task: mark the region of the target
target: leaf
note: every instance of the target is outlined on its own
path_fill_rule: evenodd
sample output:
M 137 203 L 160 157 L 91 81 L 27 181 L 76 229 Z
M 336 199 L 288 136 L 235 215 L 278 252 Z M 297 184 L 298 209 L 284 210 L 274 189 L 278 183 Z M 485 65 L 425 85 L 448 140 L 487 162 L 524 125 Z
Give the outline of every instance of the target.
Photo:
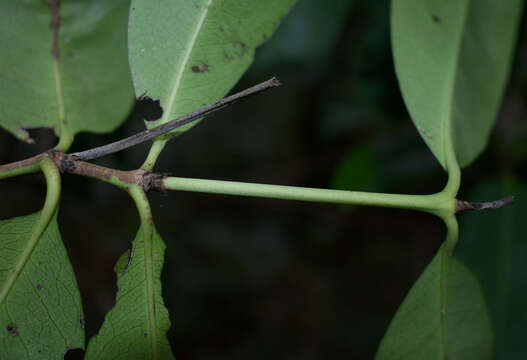
M 122 256 L 116 266 L 116 272 L 118 276 L 118 290 L 115 307 L 108 313 L 99 334 L 90 341 L 88 347 L 86 355 L 86 360 L 95 359 L 173 359 L 166 334 L 170 326 L 169 316 L 162 299 L 160 277 L 163 264 L 165 246 L 162 239 L 154 229 L 152 236 L 152 253 L 150 258 L 145 250 L 143 232 L 141 227 L 134 242 L 133 258 L 127 270 L 126 266 L 129 256 L 128 252 Z M 153 277 L 149 278 L 146 269 L 148 263 L 153 263 Z M 154 290 L 150 297 L 149 288 Z
M 335 50 L 342 31 L 346 25 L 350 11 L 356 2 L 352 0 L 335 0 L 326 2 L 318 0 L 301 0 L 295 7 L 295 11 L 285 19 L 274 36 L 273 41 L 265 45 L 262 49 L 255 64 L 263 71 L 267 71 L 272 66 L 280 66 L 293 64 L 300 67 L 312 65 L 318 62 L 326 66 L 330 56 Z
M 129 58 L 137 97 L 148 97 L 159 100 L 164 111 L 161 119 L 155 122 L 150 122 L 147 126 L 157 126 L 219 99 L 225 95 L 236 83 L 252 62 L 256 47 L 271 37 L 281 20 L 292 6 L 295 0 L 198 0 L 194 1 L 182 0 L 163 1 L 159 0 L 132 0 L 129 31 Z M 186 131 L 191 125 L 176 129 L 175 133 Z
M 459 166 L 468 166 L 484 148 L 495 120 L 508 75 L 523 5 L 523 0 L 496 1 L 492 0 L 449 0 L 393 0 L 391 18 L 393 51 L 396 71 L 403 96 L 411 116 L 420 134 L 440 163 L 446 168 L 446 147 L 453 145 Z
M 346 190 L 375 191 L 382 178 L 380 175 L 381 171 L 377 166 L 378 163 L 375 152 L 370 145 L 365 143 L 354 148 L 339 162 L 333 175 L 331 187 L 335 189 Z
M 32 246 L 33 229 L 41 212 L 30 215 L 0 221 L 0 359 L 61 359 L 67 349 L 84 347 L 84 324 L 81 300 L 74 274 L 60 236 L 55 214 L 40 237 L 36 241 L 36 245 Z M 16 268 L 20 269 L 18 276 L 13 274 Z
M 127 48 L 126 37 L 129 0 L 79 0 L 61 1 L 59 11 L 60 19 L 54 11 L 57 0 L 27 0 L 23 1 L 0 1 L 0 44 L 3 49 L 0 53 L 0 84 L 0 125 L 23 141 L 32 141 L 24 128 L 43 127 L 54 127 L 56 132 L 71 139 L 79 131 L 106 132 L 113 130 L 123 121 L 133 102 L 131 77 L 127 63 Z M 54 48 L 54 29 L 51 22 L 59 20 L 57 49 Z
M 524 236 L 527 231 L 524 219 L 527 209 L 527 203 L 522 200 L 527 198 L 527 184 L 516 183 L 513 179 L 507 178 L 500 179 L 496 178 L 479 186 L 467 198 L 476 201 L 486 201 L 490 199 L 499 198 L 506 194 L 513 194 L 520 200 L 514 204 L 500 210 L 487 212 L 468 212 L 461 215 L 460 231 L 462 240 L 455 252 L 475 273 L 482 282 L 484 292 L 489 304 L 489 308 L 496 338 L 496 360 L 506 359 L 510 360 L 527 358 L 527 350 L 525 346 L 525 335 L 527 327 L 527 309 L 525 305 L 527 298 L 526 258 L 527 250 L 527 243 Z
M 423 360 L 421 359 L 439 360 L 450 359 L 477 360 L 492 359 L 492 332 L 486 306 L 481 289 L 474 275 L 457 259 L 447 254 L 444 244 L 409 292 L 392 321 L 381 343 L 376 356 L 378 360 L 386 359 Z

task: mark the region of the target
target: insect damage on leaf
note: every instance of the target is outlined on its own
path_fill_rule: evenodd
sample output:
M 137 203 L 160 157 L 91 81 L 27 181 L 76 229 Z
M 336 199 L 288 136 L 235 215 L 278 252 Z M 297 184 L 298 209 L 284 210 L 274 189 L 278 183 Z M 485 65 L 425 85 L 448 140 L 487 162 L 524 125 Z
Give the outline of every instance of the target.
M 8 325 L 7 324 L 6 329 L 10 335 L 14 338 L 18 336 L 19 335 L 18 331 L 18 327 L 14 325 Z
M 191 70 L 195 73 L 202 73 L 209 72 L 209 65 L 205 63 L 204 62 L 201 66 L 201 67 L 196 65 L 192 66 Z

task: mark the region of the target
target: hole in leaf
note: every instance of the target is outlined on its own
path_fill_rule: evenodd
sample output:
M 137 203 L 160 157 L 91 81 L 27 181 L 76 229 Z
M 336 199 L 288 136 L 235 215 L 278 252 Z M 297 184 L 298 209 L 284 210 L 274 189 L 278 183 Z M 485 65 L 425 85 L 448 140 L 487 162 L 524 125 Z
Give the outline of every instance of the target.
M 85 351 L 84 349 L 80 348 L 77 348 L 73 349 L 68 349 L 64 355 L 63 359 L 66 360 L 80 360 L 84 359 Z
M 138 98 L 134 112 L 140 117 L 144 120 L 149 121 L 153 121 L 159 119 L 163 114 L 163 110 L 158 99 L 155 100 L 145 95 Z

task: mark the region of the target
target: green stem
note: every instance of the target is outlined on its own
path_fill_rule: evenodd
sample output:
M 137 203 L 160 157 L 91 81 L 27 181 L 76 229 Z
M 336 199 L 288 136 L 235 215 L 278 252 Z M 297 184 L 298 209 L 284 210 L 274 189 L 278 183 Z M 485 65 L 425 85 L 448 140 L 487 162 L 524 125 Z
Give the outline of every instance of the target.
M 417 210 L 427 212 L 446 219 L 455 212 L 455 198 L 451 198 L 442 192 L 437 194 L 429 195 L 411 195 L 376 193 L 324 189 L 250 183 L 174 177 L 166 177 L 163 182 L 164 187 L 169 190 L 174 190 L 209 193 L 270 198 L 305 201 L 357 205 L 376 206 Z
M 7 169 L 4 170 L 0 164 L 0 180 L 9 178 L 22 175 L 38 172 L 40 169 L 40 165 L 37 161 L 36 163 L 26 165 L 22 165 L 19 167 L 15 167 Z
M 167 141 L 168 140 L 160 139 L 155 139 L 151 147 L 146 159 L 141 167 L 141 169 L 148 171 L 153 171 L 153 169 L 156 163 L 158 158 L 164 147 Z
M 25 266 L 38 242 L 55 213 L 60 197 L 61 181 L 60 174 L 57 168 L 51 159 L 45 158 L 39 164 L 40 168 L 44 174 L 46 180 L 47 188 L 46 197 L 43 208 L 38 219 L 34 225 L 26 246 L 22 252 L 14 268 L 9 274 L 4 283 L 0 289 L 0 305 L 6 298 L 15 282 Z
M 60 173 L 58 169 L 51 159 L 45 158 L 40 162 L 40 167 L 44 175 L 46 180 L 47 190 L 44 206 L 42 210 L 41 217 L 43 220 L 42 225 L 45 221 L 45 227 L 51 218 L 54 214 L 58 204 L 60 198 L 61 186 L 61 178 Z
M 56 147 L 56 148 L 65 152 L 69 149 L 73 141 L 73 134 L 69 124 L 66 118 L 64 102 L 62 91 L 62 82 L 59 67 L 58 60 L 54 58 L 53 65 L 53 69 L 55 77 L 55 83 L 57 102 L 58 107 L 59 135 L 59 142 Z
M 445 243 L 447 254 L 452 255 L 457 244 L 459 235 L 459 227 L 457 219 L 454 214 L 446 217 L 442 218 L 447 228 L 447 234 L 446 238 Z
M 137 184 L 133 184 L 128 187 L 128 191 L 135 203 L 140 217 L 142 233 L 144 245 L 144 258 L 147 303 L 148 308 L 147 311 L 152 343 L 153 359 L 159 359 L 155 304 L 154 280 L 153 255 L 153 244 L 154 228 L 150 205 L 147 196 L 141 187 Z
M 461 171 L 458 163 L 456 157 L 450 136 L 446 141 L 446 169 L 448 173 L 448 181 L 445 187 L 442 192 L 450 197 L 455 198 L 458 192 L 460 187 L 461 177 Z

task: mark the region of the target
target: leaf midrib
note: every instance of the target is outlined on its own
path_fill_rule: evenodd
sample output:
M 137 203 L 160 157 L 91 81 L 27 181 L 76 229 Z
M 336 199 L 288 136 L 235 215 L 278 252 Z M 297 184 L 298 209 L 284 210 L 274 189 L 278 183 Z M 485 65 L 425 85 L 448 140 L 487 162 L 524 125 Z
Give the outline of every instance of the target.
M 168 121 L 178 93 L 184 73 L 197 40 L 206 18 L 208 14 L 209 8 L 214 0 L 207 0 L 207 2 L 202 8 L 203 10 L 196 27 L 190 38 L 188 43 L 186 49 L 181 65 L 176 73 L 176 77 L 174 81 L 174 85 L 170 94 L 160 123 L 164 123 Z
M 7 298 L 16 281 L 22 272 L 39 240 L 46 228 L 51 216 L 46 220 L 44 213 L 42 213 L 34 224 L 29 236 L 27 243 L 20 255 L 19 258 L 10 274 L 0 289 L 0 305 L 2 305 Z
M 146 284 L 146 294 L 147 298 L 146 300 L 148 319 L 150 328 L 151 340 L 152 358 L 155 360 L 159 358 L 159 353 L 157 337 L 157 323 L 155 307 L 156 302 L 154 288 L 153 250 L 153 244 L 152 244 L 154 235 L 153 231 L 153 227 L 143 224 L 143 249 L 144 259 L 143 263 L 145 268 Z

